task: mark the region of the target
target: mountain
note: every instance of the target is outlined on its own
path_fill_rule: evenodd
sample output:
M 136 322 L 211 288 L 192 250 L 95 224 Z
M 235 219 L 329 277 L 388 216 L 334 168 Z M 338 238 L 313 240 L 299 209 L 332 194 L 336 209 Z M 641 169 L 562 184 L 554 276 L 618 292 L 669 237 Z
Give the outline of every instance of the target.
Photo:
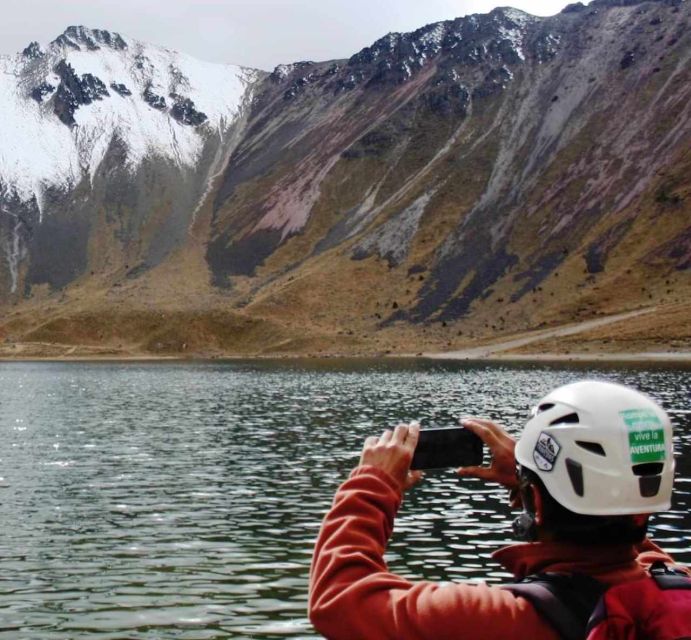
M 0 287 L 7 315 L 0 328 L 10 354 L 18 349 L 104 350 L 115 353 L 238 353 L 411 351 L 451 348 L 543 327 L 646 307 L 658 311 L 589 336 L 594 349 L 685 348 L 691 345 L 690 308 L 691 43 L 688 2 L 595 0 L 587 6 L 578 3 L 547 19 L 506 8 L 431 25 L 408 34 L 390 34 L 346 60 L 284 64 L 270 73 L 202 63 L 104 31 L 72 27 L 43 51 L 35 42 L 17 57 L 3 59 L 0 132 L 1 238 L 8 267 L 0 267 Z
M 104 261 L 88 255 L 88 243 L 109 233 L 118 246 L 112 248 L 124 258 L 135 258 L 156 263 L 174 246 L 185 239 L 187 227 L 207 189 L 210 178 L 223 166 L 261 73 L 236 67 L 203 63 L 184 55 L 138 42 L 107 31 L 70 27 L 44 50 L 34 41 L 20 55 L 0 59 L 0 111 L 3 121 L 0 130 L 0 192 L 2 199 L 2 237 L 9 269 L 0 273 L 4 292 L 29 294 L 33 286 L 45 283 L 54 288 L 65 286 L 88 270 L 104 268 Z

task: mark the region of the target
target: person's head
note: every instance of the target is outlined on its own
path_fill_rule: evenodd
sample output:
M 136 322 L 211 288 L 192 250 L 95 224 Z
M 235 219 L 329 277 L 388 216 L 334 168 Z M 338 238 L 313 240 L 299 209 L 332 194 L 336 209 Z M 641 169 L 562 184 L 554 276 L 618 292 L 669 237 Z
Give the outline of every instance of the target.
M 637 542 L 646 535 L 647 514 L 670 509 L 674 471 L 671 423 L 666 413 L 646 395 L 622 385 L 596 381 L 582 381 L 555 389 L 538 403 L 516 446 L 522 500 L 529 516 L 524 514 L 517 527 L 519 537 L 575 542 L 586 545 Z

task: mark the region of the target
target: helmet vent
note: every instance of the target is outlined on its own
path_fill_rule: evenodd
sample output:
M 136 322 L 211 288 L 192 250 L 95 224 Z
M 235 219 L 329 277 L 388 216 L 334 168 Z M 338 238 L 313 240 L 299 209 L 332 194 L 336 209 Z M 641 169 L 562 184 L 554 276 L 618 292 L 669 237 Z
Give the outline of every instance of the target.
M 577 413 L 571 413 L 555 419 L 550 422 L 550 425 L 569 424 L 574 424 L 580 422 L 579 417 Z
M 641 497 L 646 498 L 655 497 L 659 491 L 662 477 L 659 475 L 654 476 L 643 476 L 639 478 L 639 488 Z
M 568 474 L 575 493 L 580 497 L 584 497 L 584 482 L 582 465 L 576 461 L 568 457 L 565 461 Z
M 580 447 L 595 454 L 602 456 L 606 456 L 606 453 L 604 449 L 601 444 L 593 442 L 581 441 L 576 441 L 576 444 Z
M 661 474 L 664 466 L 663 463 L 643 463 L 632 466 L 632 470 L 635 475 L 644 477 L 647 476 L 655 476 Z
M 537 412 L 538 414 L 544 411 L 551 409 L 555 406 L 553 403 L 546 403 L 539 405 L 537 408 Z

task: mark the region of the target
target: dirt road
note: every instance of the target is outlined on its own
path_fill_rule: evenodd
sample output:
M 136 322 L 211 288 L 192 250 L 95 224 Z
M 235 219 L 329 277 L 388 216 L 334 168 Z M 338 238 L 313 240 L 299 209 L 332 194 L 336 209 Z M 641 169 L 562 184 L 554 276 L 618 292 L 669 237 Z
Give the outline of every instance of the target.
M 501 357 L 504 352 L 546 339 L 569 336 L 638 316 L 655 312 L 658 307 L 651 307 L 645 309 L 619 314 L 550 329 L 536 331 L 511 339 L 462 350 L 437 353 L 424 353 L 424 357 L 439 359 L 466 359 L 471 360 Z M 578 359 L 578 355 L 553 357 L 544 355 L 545 359 Z M 519 356 L 519 359 L 539 359 L 541 356 Z M 592 356 L 583 354 L 589 359 L 599 359 Z M 669 354 L 649 354 L 652 355 L 664 356 Z M 648 354 L 639 354 L 645 359 Z M 634 353 L 631 359 L 637 358 Z

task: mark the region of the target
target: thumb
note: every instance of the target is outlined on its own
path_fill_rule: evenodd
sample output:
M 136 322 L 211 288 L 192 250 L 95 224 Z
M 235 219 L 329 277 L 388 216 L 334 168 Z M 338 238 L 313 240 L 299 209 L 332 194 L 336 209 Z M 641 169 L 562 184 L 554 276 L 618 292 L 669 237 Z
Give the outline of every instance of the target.
M 405 485 L 404 489 L 407 490 L 411 488 L 423 480 L 424 474 L 420 469 L 415 471 L 410 471 L 407 476 Z
M 494 475 L 491 469 L 486 467 L 474 466 L 468 466 L 466 467 L 462 467 L 457 469 L 457 474 L 461 476 L 468 477 L 474 477 L 482 479 L 493 479 Z

